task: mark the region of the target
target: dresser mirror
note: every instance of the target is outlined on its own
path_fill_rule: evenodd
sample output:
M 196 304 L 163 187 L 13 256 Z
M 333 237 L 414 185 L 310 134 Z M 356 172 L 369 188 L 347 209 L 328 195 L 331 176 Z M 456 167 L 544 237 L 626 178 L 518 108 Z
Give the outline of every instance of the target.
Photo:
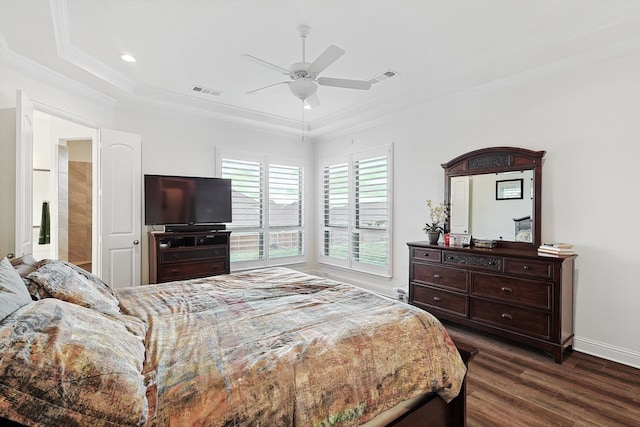
M 445 175 L 445 199 L 449 206 L 450 214 L 446 229 L 453 233 L 463 233 L 470 234 L 476 239 L 496 240 L 501 247 L 529 249 L 537 248 L 541 242 L 541 201 L 542 159 L 545 152 L 512 147 L 491 147 L 466 153 L 442 165 Z

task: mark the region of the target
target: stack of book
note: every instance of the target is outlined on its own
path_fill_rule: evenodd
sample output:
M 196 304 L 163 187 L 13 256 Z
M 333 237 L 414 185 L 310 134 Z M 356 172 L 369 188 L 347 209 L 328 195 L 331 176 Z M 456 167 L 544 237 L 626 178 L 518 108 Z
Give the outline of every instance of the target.
M 576 255 L 572 244 L 562 243 L 543 243 L 538 249 L 538 255 L 561 257 Z

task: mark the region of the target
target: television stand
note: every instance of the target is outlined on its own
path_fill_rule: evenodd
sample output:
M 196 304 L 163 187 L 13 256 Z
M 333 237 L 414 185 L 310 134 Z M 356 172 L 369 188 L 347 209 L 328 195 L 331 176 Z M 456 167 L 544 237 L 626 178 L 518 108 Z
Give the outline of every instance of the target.
M 229 247 L 231 231 L 222 230 L 218 231 L 206 231 L 170 232 L 149 232 L 149 262 L 150 266 L 149 283 L 153 284 L 179 280 L 184 280 L 230 273 L 230 251 Z

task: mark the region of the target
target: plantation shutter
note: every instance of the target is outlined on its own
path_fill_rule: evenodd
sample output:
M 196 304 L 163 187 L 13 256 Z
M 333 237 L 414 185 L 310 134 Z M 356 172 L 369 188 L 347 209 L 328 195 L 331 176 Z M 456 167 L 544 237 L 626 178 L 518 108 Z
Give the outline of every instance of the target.
M 354 205 L 355 213 L 354 221 L 355 229 L 352 235 L 352 248 L 354 262 L 378 266 L 385 266 L 387 261 L 388 231 L 388 174 L 387 155 L 355 161 L 354 167 L 355 175 L 355 201 Z
M 303 255 L 303 198 L 303 168 L 295 166 L 275 165 L 270 163 L 269 168 L 269 246 L 268 251 L 269 259 Z
M 304 247 L 305 220 L 304 215 L 304 160 L 280 158 L 273 160 L 270 156 L 247 153 L 225 153 L 220 154 L 221 176 L 232 180 L 232 198 L 233 220 L 228 229 L 232 231 L 230 239 L 230 254 L 232 269 L 251 268 L 272 265 L 281 265 L 306 261 Z
M 341 260 L 347 260 L 349 253 L 348 241 L 349 213 L 349 167 L 348 163 L 340 163 L 340 164 L 325 166 L 323 170 L 324 206 L 323 214 L 324 230 L 323 243 L 324 241 L 323 254 L 326 256 Z
M 323 193 L 322 226 L 320 262 L 389 277 L 391 273 L 391 183 L 392 145 L 354 154 L 346 158 L 321 161 Z
M 254 260 L 260 260 L 264 258 L 264 228 L 264 207 L 263 200 L 264 164 L 260 162 L 226 159 L 222 159 L 222 177 L 232 179 L 232 197 L 233 221 L 228 228 L 232 230 L 230 254 L 231 262 Z

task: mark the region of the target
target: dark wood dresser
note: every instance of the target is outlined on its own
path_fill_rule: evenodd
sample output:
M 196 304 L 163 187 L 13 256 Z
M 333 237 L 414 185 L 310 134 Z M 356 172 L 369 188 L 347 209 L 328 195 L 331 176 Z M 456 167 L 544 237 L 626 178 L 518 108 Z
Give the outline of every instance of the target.
M 469 247 L 450 247 L 439 245 L 431 245 L 426 242 L 412 242 L 408 244 L 410 250 L 409 303 L 424 309 L 441 319 L 490 333 L 538 348 L 551 354 L 557 363 L 562 363 L 565 350 L 573 344 L 573 284 L 574 256 L 563 258 L 539 256 L 537 250 L 502 248 L 485 249 Z
M 206 232 L 149 232 L 149 260 L 150 264 L 149 281 L 152 284 L 178 280 L 182 280 L 230 273 L 230 253 L 229 249 L 230 231 L 210 231 Z

